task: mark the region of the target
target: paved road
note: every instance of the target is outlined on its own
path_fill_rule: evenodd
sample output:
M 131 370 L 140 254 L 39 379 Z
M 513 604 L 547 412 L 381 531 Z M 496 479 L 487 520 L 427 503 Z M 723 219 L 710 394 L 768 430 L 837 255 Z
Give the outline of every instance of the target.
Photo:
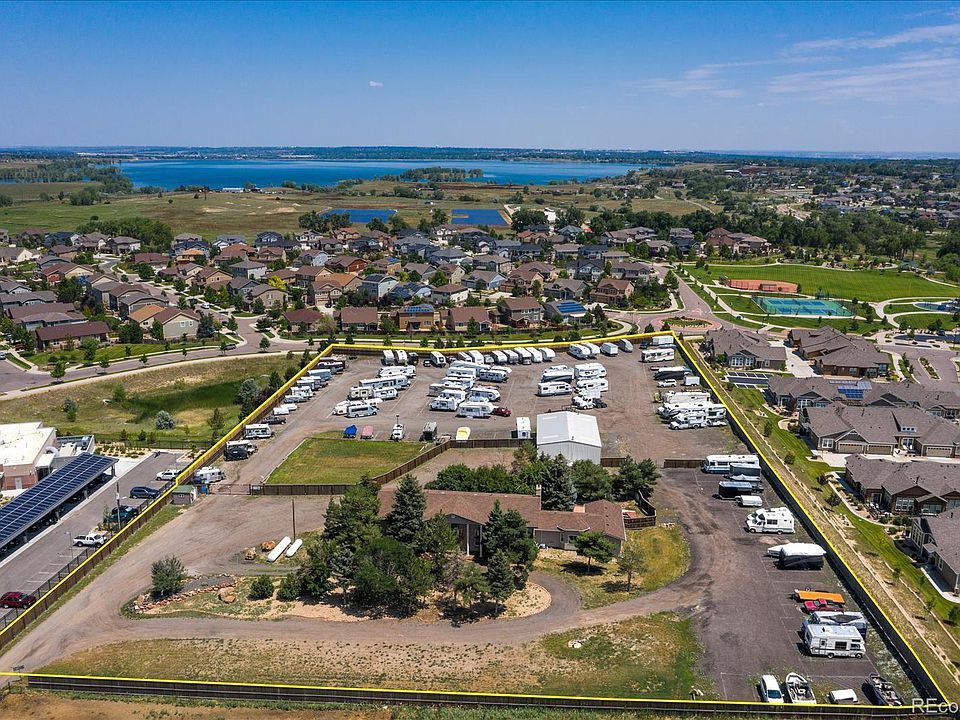
M 0 592 L 15 591 L 32 592 L 57 572 L 81 551 L 72 545 L 72 538 L 90 531 L 102 520 L 104 507 L 116 505 L 115 482 L 108 482 L 101 486 L 85 501 L 75 506 L 56 524 L 51 526 L 20 549 L 0 561 Z M 175 464 L 176 455 L 164 452 L 147 457 L 119 478 L 122 504 L 137 506 L 147 501 L 128 498 L 129 489 L 136 485 L 148 485 L 159 487 L 162 483 L 156 482 L 155 477 L 157 473 Z
M 937 340 L 929 344 L 915 345 L 911 342 L 891 333 L 883 336 L 878 344 L 880 349 L 899 354 L 907 358 L 913 365 L 915 379 L 927 388 L 947 391 L 960 392 L 960 383 L 954 358 L 960 359 L 960 353 L 949 348 L 944 342 Z M 920 362 L 921 357 L 925 358 L 931 365 L 939 377 L 933 378 Z

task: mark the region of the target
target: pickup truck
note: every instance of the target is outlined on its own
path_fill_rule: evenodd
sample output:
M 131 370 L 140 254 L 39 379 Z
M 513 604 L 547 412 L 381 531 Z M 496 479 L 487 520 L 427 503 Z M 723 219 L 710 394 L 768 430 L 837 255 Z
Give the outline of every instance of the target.
M 104 544 L 107 539 L 106 533 L 97 532 L 79 536 L 78 536 L 73 539 L 73 544 L 76 546 L 98 547 Z

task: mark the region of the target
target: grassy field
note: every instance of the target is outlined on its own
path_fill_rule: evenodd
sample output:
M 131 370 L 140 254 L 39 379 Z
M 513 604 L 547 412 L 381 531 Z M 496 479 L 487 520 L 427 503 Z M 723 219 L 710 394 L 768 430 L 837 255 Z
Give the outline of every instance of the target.
M 873 301 L 912 297 L 946 298 L 960 296 L 960 287 L 936 283 L 912 273 L 880 270 L 849 271 L 802 265 L 776 265 L 762 266 L 709 264 L 709 273 L 692 265 L 685 268 L 695 277 L 708 285 L 718 281 L 721 276 L 739 279 L 779 280 L 798 284 L 802 293 L 811 295 L 821 291 L 832 297 Z
M 695 669 L 701 653 L 689 621 L 670 614 L 659 614 L 606 625 L 548 635 L 526 645 L 485 644 L 479 645 L 445 645 L 396 642 L 346 643 L 303 641 L 291 635 L 283 640 L 284 623 L 276 622 L 276 638 L 267 640 L 211 639 L 147 639 L 114 643 L 81 651 L 46 666 L 41 672 L 83 675 L 174 678 L 303 684 L 338 684 L 356 687 L 397 687 L 578 695 L 685 697 L 692 685 L 704 686 Z M 568 641 L 576 639 L 582 644 L 579 648 L 568 647 Z
M 148 355 L 164 352 L 164 343 L 141 343 L 128 345 L 114 344 L 99 349 L 93 364 L 98 364 L 104 357 L 110 362 L 132 358 L 139 358 L 143 353 Z M 68 366 L 83 363 L 83 352 L 78 349 L 71 351 L 50 351 L 35 353 L 27 358 L 40 368 L 51 366 L 61 359 L 65 361 Z M 220 346 L 221 336 L 203 341 L 189 341 L 185 345 L 176 340 L 170 340 L 170 352 L 181 352 L 183 347 L 190 349 Z M 125 349 L 130 347 L 130 353 Z
M 424 450 L 428 446 L 420 443 L 406 442 L 346 440 L 330 437 L 314 437 L 306 440 L 298 446 L 270 476 L 267 481 L 274 484 L 355 484 L 365 475 L 376 476 L 386 472 L 410 460 Z
M 49 204 L 59 204 L 58 193 L 63 192 L 67 195 L 83 187 L 85 183 L 79 182 L 53 182 L 49 183 L 5 183 L 0 186 L 0 195 L 10 196 L 15 201 L 39 200 L 41 194 L 45 193 L 53 199 L 44 203 Z M 89 183 L 97 188 L 100 183 Z
M 68 383 L 47 391 L 0 401 L 0 422 L 17 422 L 27 418 L 38 420 L 57 428 L 60 435 L 94 433 L 110 435 L 126 430 L 132 436 L 141 430 L 154 431 L 154 418 L 161 409 L 171 412 L 178 421 L 177 429 L 157 432 L 158 437 L 182 438 L 192 436 L 209 437 L 210 429 L 206 422 L 219 407 L 229 425 L 237 418 L 240 408 L 234 402 L 238 386 L 243 379 L 257 376 L 265 386 L 270 373 L 276 369 L 282 374 L 290 363 L 283 357 L 257 356 L 249 358 L 200 363 L 183 367 L 173 366 L 89 382 Z M 68 398 L 78 402 L 77 418 L 70 422 L 62 408 Z M 127 394 L 124 403 L 113 402 L 116 386 L 122 386 Z
M 567 552 L 555 551 L 541 551 L 534 569 L 559 577 L 575 586 L 580 594 L 584 608 L 596 608 L 625 600 L 666 585 L 680 577 L 687 569 L 689 562 L 689 550 L 679 526 L 667 527 L 657 527 L 629 532 L 631 539 L 639 543 L 644 551 L 647 567 L 643 573 L 633 578 L 633 587 L 628 592 L 625 575 L 619 574 L 615 560 L 603 567 L 595 565 L 588 571 L 586 561 Z
M 930 323 L 940 319 L 944 328 L 952 328 L 957 324 L 953 322 L 951 313 L 922 312 L 899 315 L 895 319 L 898 325 L 902 328 L 906 328 L 911 327 L 921 329 L 926 329 Z

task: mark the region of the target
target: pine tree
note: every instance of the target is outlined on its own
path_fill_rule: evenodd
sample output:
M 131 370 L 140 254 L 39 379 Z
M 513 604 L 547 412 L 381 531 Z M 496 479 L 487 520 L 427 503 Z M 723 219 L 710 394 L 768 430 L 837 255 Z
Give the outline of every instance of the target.
M 458 573 L 455 560 L 459 554 L 460 548 L 459 538 L 445 515 L 438 513 L 424 522 L 417 538 L 417 548 L 427 561 L 436 587 L 441 590 L 448 589 Z
M 489 594 L 495 602 L 497 615 L 501 610 L 501 604 L 509 598 L 515 590 L 514 572 L 509 558 L 506 553 L 501 550 L 494 553 L 487 567 L 486 578 Z
M 552 458 L 543 457 L 538 461 L 540 466 L 541 505 L 544 510 L 561 511 L 573 511 L 576 501 L 576 488 L 568 466 L 562 454 Z
M 402 543 L 409 545 L 415 542 L 424 525 L 424 514 L 426 510 L 426 496 L 414 476 L 407 474 L 401 478 L 394 500 L 394 505 L 384 519 L 385 533 Z

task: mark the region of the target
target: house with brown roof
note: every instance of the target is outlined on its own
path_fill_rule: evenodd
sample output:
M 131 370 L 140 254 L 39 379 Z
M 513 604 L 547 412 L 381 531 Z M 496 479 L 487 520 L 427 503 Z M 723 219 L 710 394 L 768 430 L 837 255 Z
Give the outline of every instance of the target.
M 622 261 L 613 263 L 612 262 L 610 276 L 615 279 L 623 279 L 638 283 L 648 283 L 657 279 L 657 274 L 654 267 L 647 263 Z
M 469 289 L 462 285 L 450 283 L 433 288 L 431 298 L 436 303 L 453 305 L 465 302 L 469 296 Z
M 341 255 L 330 258 L 326 263 L 326 267 L 334 272 L 353 273 L 360 273 L 367 267 L 368 262 L 362 258 L 346 255 Z
M 590 531 L 600 533 L 613 546 L 615 557 L 619 555 L 626 536 L 621 508 L 613 502 L 601 500 L 578 505 L 571 511 L 551 511 L 542 509 L 539 496 L 510 494 L 465 492 L 427 489 L 424 493 L 427 501 L 424 517 L 432 517 L 438 514 L 445 516 L 459 539 L 461 550 L 468 555 L 484 557 L 483 530 L 491 512 L 497 502 L 503 511 L 516 510 L 526 521 L 528 533 L 538 545 L 567 550 L 575 549 L 574 541 L 580 534 Z M 385 517 L 393 507 L 396 489 L 384 487 L 378 493 L 380 518 Z
M 799 412 L 799 426 L 802 433 L 808 437 L 813 448 L 842 454 L 856 453 L 890 455 L 898 452 L 927 457 L 960 457 L 960 428 L 951 422 L 913 407 L 859 407 L 834 403 L 825 407 L 807 406 Z
M 259 299 L 263 304 L 266 309 L 282 307 L 286 298 L 286 293 L 282 290 L 268 284 L 256 284 L 243 290 L 243 296 L 245 301 L 248 306 L 253 306 Z
M 193 276 L 192 281 L 195 286 L 204 289 L 209 288 L 218 289 L 229 283 L 232 276 L 228 273 L 221 269 L 213 267 L 204 267 Z
M 151 304 L 137 308 L 131 312 L 126 320 L 136 322 L 145 332 L 151 329 L 153 320 L 165 307 L 159 304 Z
M 375 307 L 365 306 L 358 307 L 346 306 L 334 314 L 342 331 L 349 332 L 377 332 L 379 325 L 379 315 Z
M 314 308 L 303 308 L 288 311 L 283 314 L 284 319 L 291 330 L 295 332 L 300 332 L 304 330 L 311 333 L 319 332 L 321 330 L 320 321 L 325 315 Z
M 897 461 L 856 455 L 847 459 L 845 473 L 848 483 L 857 493 L 863 501 L 885 511 L 898 515 L 934 515 L 950 510 L 960 509 L 960 466 L 950 463 L 931 461 Z
M 346 273 L 332 273 L 322 276 L 311 284 L 308 288 L 308 302 L 317 306 L 324 305 L 331 306 L 336 303 L 344 293 L 356 291 L 361 285 L 362 281 L 358 276 Z
M 431 332 L 439 323 L 439 313 L 433 305 L 426 303 L 421 303 L 402 306 L 393 312 L 393 318 L 399 331 L 404 333 L 425 332 Z
M 887 354 L 879 351 L 874 345 L 860 337 L 845 335 L 831 325 L 816 329 L 794 328 L 788 334 L 788 338 L 801 357 L 812 361 L 815 369 L 823 375 L 830 375 L 860 377 L 876 377 L 888 374 L 890 358 Z
M 38 350 L 61 349 L 71 342 L 78 343 L 89 337 L 101 342 L 107 342 L 109 329 L 106 323 L 101 321 L 88 321 L 77 323 L 40 327 L 35 330 Z
M 621 279 L 616 279 L 611 277 L 600 280 L 590 295 L 590 299 L 594 302 L 598 302 L 608 304 L 616 304 L 626 301 L 634 294 L 635 287 L 632 281 Z
M 166 255 L 160 253 L 146 252 L 134 253 L 132 262 L 135 266 L 142 265 L 147 265 L 156 271 L 167 267 L 169 259 Z
M 153 322 L 159 322 L 163 329 L 163 337 L 168 340 L 175 341 L 185 337 L 191 339 L 196 337 L 200 319 L 198 314 L 188 309 L 182 310 L 176 307 L 165 307 L 151 319 L 151 327 Z
M 740 369 L 755 368 L 782 370 L 786 365 L 786 349 L 781 346 L 772 346 L 764 336 L 737 328 L 714 329 L 707 333 L 701 349 L 710 360 L 719 362 L 727 367 Z
M 490 308 L 479 307 L 455 306 L 447 309 L 444 318 L 444 324 L 450 332 L 464 333 L 468 331 L 471 321 L 475 321 L 479 327 L 481 332 L 488 332 L 492 326 Z
M 510 297 L 499 300 L 498 309 L 503 323 L 516 327 L 536 327 L 543 323 L 543 308 L 539 301 L 532 297 Z

